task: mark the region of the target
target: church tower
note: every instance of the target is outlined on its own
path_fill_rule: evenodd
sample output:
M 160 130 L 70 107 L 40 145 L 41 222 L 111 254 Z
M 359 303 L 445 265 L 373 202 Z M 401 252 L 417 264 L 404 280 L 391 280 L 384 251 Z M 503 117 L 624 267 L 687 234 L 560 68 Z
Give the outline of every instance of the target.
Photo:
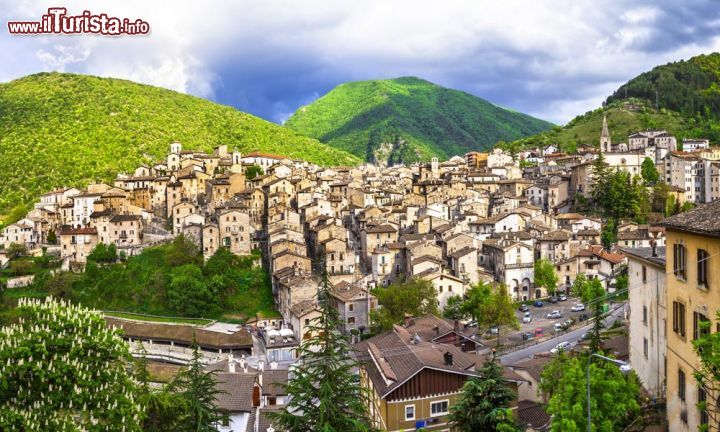
M 606 115 L 605 117 L 604 115 L 603 120 L 602 130 L 600 140 L 600 150 L 605 153 L 611 152 L 611 139 L 608 127 Z

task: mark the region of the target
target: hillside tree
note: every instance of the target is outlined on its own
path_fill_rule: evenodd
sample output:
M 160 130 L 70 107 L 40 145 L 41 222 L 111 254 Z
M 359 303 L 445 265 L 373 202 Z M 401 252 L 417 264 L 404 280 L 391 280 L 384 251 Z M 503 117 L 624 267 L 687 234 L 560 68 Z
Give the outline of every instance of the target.
M 479 328 L 488 328 L 494 326 L 498 327 L 498 345 L 500 341 L 501 326 L 507 326 L 514 329 L 519 329 L 519 323 L 516 315 L 514 306 L 504 284 L 489 284 L 484 282 L 480 282 L 472 287 L 466 292 L 466 299 L 461 309 L 464 314 L 471 317 L 476 321 Z

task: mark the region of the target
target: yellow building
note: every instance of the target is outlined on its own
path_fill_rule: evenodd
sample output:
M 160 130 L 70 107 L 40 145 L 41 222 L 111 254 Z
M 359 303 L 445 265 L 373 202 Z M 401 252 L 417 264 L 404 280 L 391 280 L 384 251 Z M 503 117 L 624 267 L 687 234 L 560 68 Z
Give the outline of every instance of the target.
M 697 403 L 703 399 L 714 400 L 718 395 L 710 395 L 698 386 L 693 374 L 700 366 L 698 357 L 694 351 L 692 342 L 701 334 L 699 323 L 705 320 L 717 321 L 717 313 L 720 308 L 720 219 L 720 200 L 666 219 L 663 224 L 666 228 L 666 245 L 667 249 L 666 270 L 667 350 L 665 363 L 667 410 L 670 431 L 697 431 L 699 425 L 709 422 L 708 414 L 697 409 Z M 710 425 L 710 430 L 717 430 L 718 425 Z M 717 328 L 717 324 L 712 324 L 711 329 Z

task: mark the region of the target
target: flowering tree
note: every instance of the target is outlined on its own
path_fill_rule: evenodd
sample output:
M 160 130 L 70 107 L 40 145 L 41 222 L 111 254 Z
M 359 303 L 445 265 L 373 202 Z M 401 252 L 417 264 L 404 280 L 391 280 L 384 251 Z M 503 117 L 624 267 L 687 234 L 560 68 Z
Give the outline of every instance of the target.
M 116 329 L 109 329 L 100 313 L 49 298 L 44 300 L 21 299 L 18 308 L 20 318 L 17 323 L 0 328 L 0 419 L 0 430 L 49 431 L 139 431 L 142 409 L 136 400 L 137 382 L 128 374 L 127 366 L 130 358 L 127 346 Z

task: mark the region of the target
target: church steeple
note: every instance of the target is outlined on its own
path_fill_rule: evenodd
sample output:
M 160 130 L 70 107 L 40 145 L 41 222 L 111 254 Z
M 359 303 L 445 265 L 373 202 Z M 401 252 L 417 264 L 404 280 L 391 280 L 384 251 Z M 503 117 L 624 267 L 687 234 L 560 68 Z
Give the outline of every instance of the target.
M 605 115 L 603 118 L 603 122 L 600 140 L 600 148 L 602 152 L 611 152 L 611 139 L 607 122 L 607 118 Z

